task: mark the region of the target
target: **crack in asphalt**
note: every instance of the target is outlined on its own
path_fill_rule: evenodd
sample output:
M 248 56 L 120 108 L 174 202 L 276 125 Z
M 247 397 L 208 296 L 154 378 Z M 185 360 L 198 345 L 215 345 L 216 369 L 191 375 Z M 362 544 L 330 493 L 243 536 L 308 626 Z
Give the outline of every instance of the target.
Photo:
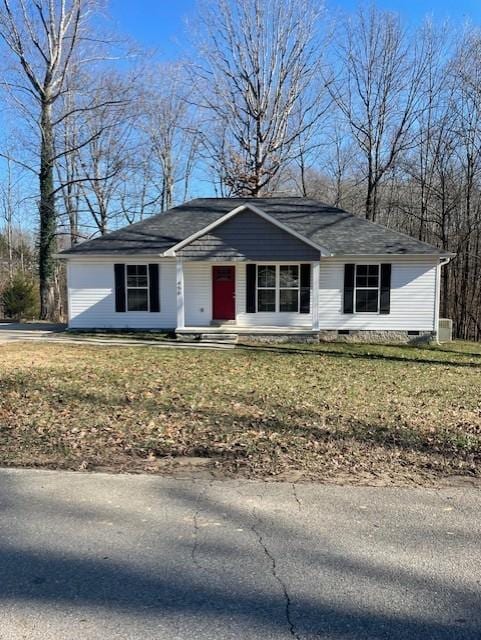
M 274 555 L 270 551 L 264 541 L 263 535 L 258 529 L 255 523 L 251 527 L 251 529 L 255 535 L 266 557 L 269 559 L 271 567 L 271 573 L 280 586 L 282 590 L 285 601 L 285 614 L 287 623 L 291 636 L 296 640 L 301 640 L 301 637 L 297 633 L 291 617 L 291 606 L 292 604 L 286 584 L 279 575 L 277 571 L 277 563 Z M 254 507 L 252 514 L 257 523 L 260 523 L 260 519 L 257 515 Z
M 302 509 L 302 502 L 299 497 L 297 493 L 297 489 L 295 483 L 293 483 L 291 484 L 293 496 L 298 506 L 298 510 L 301 511 Z
M 286 584 L 277 572 L 277 562 L 275 557 L 271 552 L 265 543 L 263 534 L 258 527 L 261 523 L 261 519 L 257 514 L 255 506 L 252 511 L 252 515 L 254 522 L 250 527 L 269 562 L 272 575 L 281 588 L 282 593 L 285 601 L 285 614 L 286 620 L 291 637 L 295 640 L 302 640 L 300 635 L 296 631 L 291 615 L 291 610 L 292 602 Z M 201 571 L 208 571 L 198 560 L 197 555 L 199 544 L 199 534 L 200 530 L 198 521 L 201 510 L 200 506 L 194 513 L 192 517 L 193 525 L 193 534 L 194 540 L 191 549 L 191 556 L 193 564 Z M 302 502 L 298 497 L 295 485 L 292 483 L 292 489 L 293 495 L 298 505 L 300 511 L 302 507 Z M 199 501 L 204 497 L 211 486 L 213 481 L 209 481 L 205 486 L 199 495 Z M 244 497 L 237 488 L 235 490 L 242 499 Z M 263 495 L 259 494 L 259 498 L 263 499 Z
M 200 505 L 192 516 L 193 526 L 193 543 L 191 549 L 191 558 L 193 563 L 199 570 L 204 571 L 208 570 L 198 561 L 197 554 L 199 546 L 199 534 L 200 530 L 198 520 L 201 510 Z M 204 487 L 200 493 L 198 499 L 200 500 L 205 497 L 208 490 L 212 485 L 212 481 L 209 481 Z
M 198 535 L 199 531 L 198 522 L 198 517 L 199 511 L 194 513 L 193 518 L 194 533 L 193 535 L 194 539 L 193 544 L 191 550 L 191 556 L 193 564 L 199 569 L 203 570 L 202 566 L 199 562 L 197 558 L 198 542 Z

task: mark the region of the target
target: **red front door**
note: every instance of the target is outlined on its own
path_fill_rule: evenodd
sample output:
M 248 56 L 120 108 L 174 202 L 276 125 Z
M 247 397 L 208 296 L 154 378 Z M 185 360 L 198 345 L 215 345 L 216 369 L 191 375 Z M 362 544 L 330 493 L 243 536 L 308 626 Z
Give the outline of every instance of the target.
M 212 276 L 213 288 L 213 320 L 231 320 L 235 319 L 235 266 L 213 266 Z

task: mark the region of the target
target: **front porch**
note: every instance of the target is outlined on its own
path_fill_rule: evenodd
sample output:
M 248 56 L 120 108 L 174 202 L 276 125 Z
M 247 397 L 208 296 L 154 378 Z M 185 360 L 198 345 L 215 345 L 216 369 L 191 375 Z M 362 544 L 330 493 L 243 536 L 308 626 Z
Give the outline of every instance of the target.
M 176 256 L 176 332 L 178 336 L 228 335 L 278 336 L 282 335 L 311 337 L 319 334 L 319 261 L 307 263 L 280 261 L 261 264 L 276 273 L 276 288 L 272 286 L 272 309 L 260 307 L 259 275 L 256 270 L 259 264 L 247 261 L 192 261 Z M 283 268 L 291 271 L 293 283 L 290 287 L 289 307 L 284 303 L 282 297 L 284 292 L 279 284 L 280 276 L 284 275 Z

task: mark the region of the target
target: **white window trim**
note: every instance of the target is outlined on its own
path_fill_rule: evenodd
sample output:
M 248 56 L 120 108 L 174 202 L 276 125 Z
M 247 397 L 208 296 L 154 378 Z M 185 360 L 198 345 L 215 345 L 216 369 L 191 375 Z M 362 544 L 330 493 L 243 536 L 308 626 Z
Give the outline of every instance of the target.
M 125 299 L 126 311 L 129 313 L 146 313 L 150 311 L 150 281 L 149 264 L 130 263 L 132 264 L 124 264 L 125 272 Z M 141 266 L 146 267 L 147 283 L 147 287 L 134 287 L 128 286 L 128 266 L 133 266 L 137 267 Z M 133 310 L 129 309 L 128 304 L 128 289 L 133 290 L 143 290 L 147 289 L 147 309 L 143 310 Z
M 372 262 L 366 263 L 355 264 L 354 285 L 354 308 L 353 310 L 354 314 L 359 314 L 363 316 L 368 315 L 374 316 L 380 314 L 380 304 L 381 282 L 381 263 Z M 376 287 L 357 287 L 357 272 L 358 266 L 377 266 L 378 268 L 377 307 L 377 311 L 357 311 L 357 290 L 372 290 Z
M 256 313 L 278 313 L 285 314 L 300 313 L 300 304 L 301 284 L 300 280 L 301 276 L 301 263 L 278 263 L 274 264 L 270 263 L 256 263 Z M 281 289 L 280 284 L 280 266 L 286 266 L 290 267 L 295 266 L 298 268 L 298 287 L 282 287 L 282 290 L 297 290 L 298 296 L 297 311 L 280 311 L 280 293 Z M 258 290 L 275 290 L 275 311 L 259 311 L 258 306 Z M 258 273 L 259 267 L 263 267 L 266 266 L 271 266 L 275 267 L 275 287 L 258 287 Z

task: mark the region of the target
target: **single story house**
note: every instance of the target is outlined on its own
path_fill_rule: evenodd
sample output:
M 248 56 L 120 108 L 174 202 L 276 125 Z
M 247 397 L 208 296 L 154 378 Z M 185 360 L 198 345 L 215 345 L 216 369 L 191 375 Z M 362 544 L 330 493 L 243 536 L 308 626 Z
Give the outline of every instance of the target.
M 174 330 L 178 335 L 245 334 L 266 339 L 353 339 L 407 341 L 433 338 L 438 333 L 441 267 L 453 256 L 435 247 L 342 210 L 312 199 L 290 197 L 286 198 L 200 198 L 65 250 L 58 256 L 68 261 L 68 301 L 69 329 L 119 329 Z

